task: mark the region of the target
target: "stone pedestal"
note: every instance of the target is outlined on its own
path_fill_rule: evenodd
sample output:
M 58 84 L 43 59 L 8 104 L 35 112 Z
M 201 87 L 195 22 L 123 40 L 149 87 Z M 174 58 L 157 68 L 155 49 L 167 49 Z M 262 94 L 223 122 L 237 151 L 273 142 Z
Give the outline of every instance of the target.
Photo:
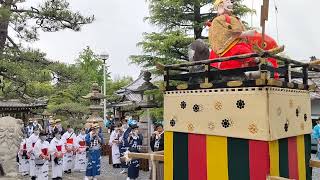
M 13 178 L 18 178 L 18 174 L 16 166 L 16 152 L 18 151 L 22 137 L 22 132 L 23 124 L 22 120 L 7 116 L 8 117 L 4 117 L 0 118 L 0 162 L 4 170 L 5 176 L 9 178 L 6 179 Z
M 151 121 L 150 116 L 148 112 L 150 110 L 146 109 L 142 109 L 145 111 L 144 115 L 140 116 L 139 121 L 139 130 L 140 132 L 143 136 L 143 146 L 147 146 L 149 153 L 151 150 L 150 145 L 149 141 L 150 142 L 151 131 L 150 130 L 151 123 L 148 122 Z M 145 159 L 140 161 L 141 165 L 140 164 L 141 168 L 139 169 L 146 171 L 150 170 L 149 169 L 149 160 L 148 160 Z
M 144 109 L 145 112 L 144 115 L 140 116 L 138 126 L 139 124 L 139 130 L 140 132 L 143 136 L 143 146 L 149 146 L 150 132 L 148 131 L 150 131 L 148 120 L 149 122 L 150 118 L 148 115 L 147 109 Z

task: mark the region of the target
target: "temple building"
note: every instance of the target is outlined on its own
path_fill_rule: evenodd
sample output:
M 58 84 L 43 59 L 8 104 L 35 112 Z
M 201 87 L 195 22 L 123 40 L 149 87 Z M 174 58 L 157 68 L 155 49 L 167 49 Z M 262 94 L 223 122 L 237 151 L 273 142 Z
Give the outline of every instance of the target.
M 42 111 L 47 107 L 47 102 L 45 101 L 37 101 L 29 102 L 18 99 L 0 99 L 0 117 L 10 116 L 18 119 L 22 119 L 25 123 L 29 118 L 33 118 L 39 115 L 41 116 Z

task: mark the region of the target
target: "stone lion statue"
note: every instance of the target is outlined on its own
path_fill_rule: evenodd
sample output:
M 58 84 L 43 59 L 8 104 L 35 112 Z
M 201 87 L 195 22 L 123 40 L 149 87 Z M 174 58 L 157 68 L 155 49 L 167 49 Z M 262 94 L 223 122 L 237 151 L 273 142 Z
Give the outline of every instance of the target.
M 8 117 L 4 117 L 0 118 L 0 163 L 3 169 L 5 176 L 12 177 L 17 177 L 18 173 L 17 174 L 16 159 L 17 151 L 18 151 L 22 137 L 23 133 L 22 135 L 23 124 L 22 120 L 13 118 L 14 117 L 6 116 Z

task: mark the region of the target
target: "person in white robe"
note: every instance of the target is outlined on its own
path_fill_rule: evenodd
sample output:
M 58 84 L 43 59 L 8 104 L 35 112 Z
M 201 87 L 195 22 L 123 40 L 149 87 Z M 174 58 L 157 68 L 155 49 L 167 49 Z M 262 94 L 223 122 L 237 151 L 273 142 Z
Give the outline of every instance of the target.
M 75 143 L 76 136 L 73 130 L 69 124 L 67 127 L 67 131 L 63 134 L 62 139 L 64 142 L 65 146 L 65 150 L 63 160 L 63 169 L 65 173 L 71 173 L 71 170 L 74 169 L 74 164 L 75 158 L 74 154 L 75 146 L 74 147 Z
M 20 145 L 19 152 L 18 151 L 19 163 L 19 173 L 24 176 L 29 175 L 30 168 L 29 163 L 29 158 L 27 148 L 27 133 L 24 133 L 23 135 L 24 137 Z
M 46 141 L 47 137 L 47 135 L 45 132 L 41 132 L 39 136 L 39 140 L 36 143 L 34 147 L 34 151 L 36 172 L 36 179 L 39 180 L 48 180 L 49 166 L 49 161 L 50 157 L 49 150 L 49 146 L 50 146 L 48 141 Z
M 49 152 L 50 150 L 52 165 L 52 180 L 62 180 L 63 172 L 63 159 L 64 143 L 62 139 L 61 140 L 61 135 L 58 129 L 57 129 L 52 133 L 54 134 L 54 138 L 51 140 L 50 145 Z
M 114 131 L 112 131 L 109 141 L 109 145 L 111 146 L 112 150 L 112 163 L 114 168 L 119 168 L 121 167 L 120 154 L 119 148 L 120 140 L 121 135 L 122 137 L 123 132 L 121 126 L 122 128 L 122 124 L 121 123 L 117 123 L 115 128 Z
M 82 172 L 85 172 L 86 170 L 86 165 L 87 167 L 86 160 L 86 141 L 85 143 L 86 132 L 85 128 L 82 128 L 80 134 L 76 137 L 76 141 L 75 145 L 76 149 L 75 152 L 76 150 L 75 166 L 74 170 Z
M 35 166 L 35 162 L 34 147 L 39 138 L 39 129 L 34 129 L 32 134 L 31 135 L 27 140 L 27 146 L 28 156 L 30 157 L 29 162 L 29 167 L 30 171 L 29 175 L 30 175 L 32 180 L 34 180 L 36 179 L 35 172 L 36 168 Z

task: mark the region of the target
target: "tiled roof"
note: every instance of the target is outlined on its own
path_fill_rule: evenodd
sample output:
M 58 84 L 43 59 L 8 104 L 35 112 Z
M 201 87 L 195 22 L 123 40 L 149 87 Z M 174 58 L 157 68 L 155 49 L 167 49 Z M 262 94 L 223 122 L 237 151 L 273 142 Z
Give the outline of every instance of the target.
M 137 90 L 145 81 L 143 78 L 144 72 L 142 71 L 136 80 L 124 87 L 117 91 L 116 92 L 117 95 L 122 97 L 121 101 L 117 103 L 112 103 L 111 106 L 115 107 L 119 107 L 132 106 L 136 107 L 141 106 L 139 105 L 145 106 L 145 104 L 143 104 L 141 94 L 138 93 Z M 157 76 L 152 74 L 150 82 L 153 83 L 164 79 L 163 78 L 162 76 Z
M 134 91 L 136 90 L 145 82 L 143 78 L 143 73 L 144 73 L 142 70 L 141 72 L 137 79 L 128 85 L 124 87 L 117 91 L 116 92 L 117 95 L 120 95 L 126 92 L 127 91 Z M 150 82 L 152 83 L 163 80 L 163 77 L 161 76 L 152 74 L 151 76 L 151 80 Z
M 14 108 L 31 108 L 44 107 L 48 104 L 40 102 L 29 103 L 25 103 L 18 99 L 11 99 L 9 100 L 0 100 L 0 108 L 4 108 L 8 107 L 12 108 L 16 107 Z
M 117 95 L 122 96 L 124 101 L 131 101 L 136 103 L 140 103 L 142 100 L 141 95 L 135 91 L 146 81 L 143 78 L 143 74 L 144 72 L 142 71 L 136 80 L 131 83 L 128 85 L 124 87 L 117 91 L 116 92 Z M 152 74 L 150 82 L 153 83 L 161 80 L 164 78 L 161 76 L 157 76 Z
M 311 99 L 320 99 L 320 74 L 319 72 L 315 72 L 311 71 L 313 72 L 309 72 L 309 76 L 311 79 L 310 78 L 308 82 L 309 86 L 311 84 L 315 84 L 316 86 L 316 91 L 311 93 Z M 300 79 L 294 79 L 293 82 L 300 83 L 302 83 L 302 80 Z

